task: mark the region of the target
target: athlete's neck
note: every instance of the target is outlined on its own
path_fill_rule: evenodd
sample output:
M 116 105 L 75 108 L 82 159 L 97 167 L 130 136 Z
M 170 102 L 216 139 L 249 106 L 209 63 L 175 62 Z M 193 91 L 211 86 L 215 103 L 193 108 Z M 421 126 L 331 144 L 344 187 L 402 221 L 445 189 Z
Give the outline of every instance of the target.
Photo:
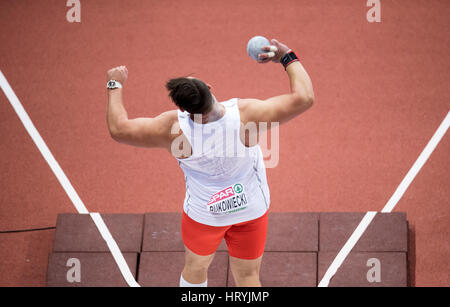
M 217 121 L 225 115 L 225 108 L 224 106 L 220 104 L 214 99 L 213 105 L 211 110 L 210 111 L 206 113 L 201 115 L 201 123 L 204 124 L 211 122 Z M 194 117 L 194 114 L 190 114 L 190 118 L 193 120 L 200 120 L 196 117 Z

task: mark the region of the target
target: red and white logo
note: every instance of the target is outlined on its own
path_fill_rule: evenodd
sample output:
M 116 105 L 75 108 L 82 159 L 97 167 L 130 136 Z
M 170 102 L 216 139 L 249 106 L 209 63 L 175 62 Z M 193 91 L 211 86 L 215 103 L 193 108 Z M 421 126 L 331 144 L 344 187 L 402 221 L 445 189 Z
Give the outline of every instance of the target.
M 208 203 L 208 205 L 210 205 L 217 202 L 227 198 L 235 195 L 235 193 L 232 187 L 230 186 L 218 192 L 213 195 L 212 196 Z

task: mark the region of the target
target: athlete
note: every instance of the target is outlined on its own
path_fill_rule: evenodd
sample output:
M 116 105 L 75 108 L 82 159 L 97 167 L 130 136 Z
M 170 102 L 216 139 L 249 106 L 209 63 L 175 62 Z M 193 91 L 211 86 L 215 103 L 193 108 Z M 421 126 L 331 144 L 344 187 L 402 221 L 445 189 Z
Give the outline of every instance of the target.
M 268 46 L 263 47 L 258 62 L 263 63 L 272 62 L 281 63 L 288 75 L 291 92 L 264 100 L 234 98 L 220 103 L 211 92 L 211 86 L 198 78 L 182 77 L 169 80 L 166 85 L 169 95 L 178 109 L 165 112 L 153 118 L 141 118 L 129 119 L 123 103 L 122 88 L 129 74 L 125 66 L 116 67 L 107 72 L 108 103 L 107 108 L 107 123 L 111 137 L 118 142 L 135 146 L 167 149 L 177 160 L 185 175 L 186 191 L 182 216 L 182 237 L 185 247 L 185 265 L 180 278 L 180 286 L 207 286 L 207 270 L 219 245 L 224 238 L 228 248 L 231 271 L 237 286 L 261 286 L 259 272 L 266 239 L 270 196 L 262 153 L 257 141 L 261 132 L 258 127 L 260 123 L 282 123 L 292 119 L 312 106 L 314 98 L 311 80 L 295 54 L 285 45 L 274 39 L 270 43 L 278 48 L 275 52 Z

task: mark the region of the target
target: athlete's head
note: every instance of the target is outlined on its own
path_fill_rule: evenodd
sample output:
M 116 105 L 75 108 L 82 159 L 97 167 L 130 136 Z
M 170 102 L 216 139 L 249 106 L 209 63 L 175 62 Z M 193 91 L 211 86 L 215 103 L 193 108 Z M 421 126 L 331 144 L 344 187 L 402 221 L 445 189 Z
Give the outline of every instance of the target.
M 210 91 L 210 86 L 197 78 L 189 77 L 182 77 L 171 79 L 167 82 L 166 87 L 169 92 L 169 95 L 173 101 L 182 111 L 186 111 L 192 114 L 203 114 L 209 112 L 213 106 L 214 100 L 213 96 Z

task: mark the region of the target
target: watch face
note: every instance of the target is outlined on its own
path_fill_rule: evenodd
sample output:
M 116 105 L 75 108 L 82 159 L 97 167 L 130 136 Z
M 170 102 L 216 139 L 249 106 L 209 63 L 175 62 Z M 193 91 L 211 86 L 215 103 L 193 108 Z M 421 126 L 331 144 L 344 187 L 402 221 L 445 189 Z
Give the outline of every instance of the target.
M 115 87 L 116 83 L 115 85 L 115 81 L 109 81 L 108 83 L 108 87 L 111 87 L 109 88 L 114 87 Z

